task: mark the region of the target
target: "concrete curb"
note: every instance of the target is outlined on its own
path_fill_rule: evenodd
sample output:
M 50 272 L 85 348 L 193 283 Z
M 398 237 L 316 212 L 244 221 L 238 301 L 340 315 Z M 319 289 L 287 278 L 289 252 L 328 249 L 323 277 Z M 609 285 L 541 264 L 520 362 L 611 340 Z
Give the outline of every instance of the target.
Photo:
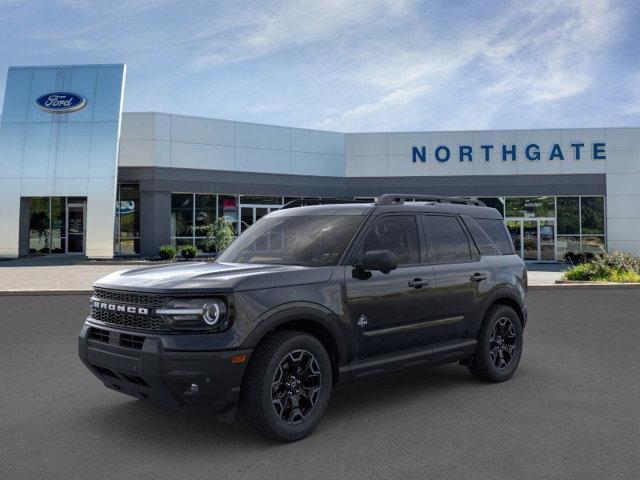
M 57 290 L 6 290 L 0 291 L 0 297 L 7 296 L 51 296 L 74 295 L 91 295 L 93 291 L 92 289 L 72 290 L 64 290 L 61 289 Z
M 600 289 L 640 289 L 640 283 L 603 283 L 582 282 L 578 283 L 561 283 L 542 285 L 529 285 L 528 290 L 586 290 L 593 289 L 591 290 Z

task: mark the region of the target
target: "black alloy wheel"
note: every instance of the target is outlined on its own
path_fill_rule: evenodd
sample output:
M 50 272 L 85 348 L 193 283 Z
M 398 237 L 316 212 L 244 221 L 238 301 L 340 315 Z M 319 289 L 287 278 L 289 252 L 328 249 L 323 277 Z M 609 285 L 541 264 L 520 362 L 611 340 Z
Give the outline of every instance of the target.
M 516 335 L 516 331 L 512 321 L 507 317 L 500 317 L 495 323 L 489 339 L 489 352 L 491 360 L 497 369 L 502 369 L 507 368 L 509 364 L 514 357 L 517 349 Z
M 329 403 L 333 382 L 333 369 L 329 355 L 324 345 L 316 337 L 304 332 L 284 330 L 271 333 L 260 342 L 253 353 L 243 379 L 241 395 L 241 405 L 248 427 L 256 433 L 276 440 L 289 442 L 299 440 L 309 435 L 318 425 Z
M 318 362 L 312 353 L 302 349 L 298 349 L 286 354 L 279 364 L 274 374 L 272 384 L 272 404 L 277 415 L 286 424 L 297 424 L 304 420 L 314 410 L 322 384 L 322 376 Z
M 521 319 L 513 308 L 507 305 L 498 304 L 491 307 L 486 313 L 478 334 L 476 350 L 472 358 L 468 361 L 467 365 L 471 373 L 478 379 L 491 382 L 502 382 L 510 379 L 518 367 L 523 347 L 522 326 Z

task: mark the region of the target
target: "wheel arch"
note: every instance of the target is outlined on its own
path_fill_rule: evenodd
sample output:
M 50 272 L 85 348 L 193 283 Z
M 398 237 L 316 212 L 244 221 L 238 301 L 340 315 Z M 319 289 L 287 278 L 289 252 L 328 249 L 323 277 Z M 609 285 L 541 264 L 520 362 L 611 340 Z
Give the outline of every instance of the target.
M 282 330 L 292 330 L 306 333 L 315 336 L 323 345 L 327 351 L 331 360 L 334 384 L 338 381 L 339 373 L 339 367 L 345 364 L 348 356 L 347 340 L 338 316 L 328 309 L 316 304 L 304 304 L 296 302 L 295 304 L 286 304 L 271 310 L 259 317 L 256 328 L 247 338 L 245 342 L 246 348 L 255 348 L 266 336 L 275 331 Z
M 485 305 L 479 317 L 479 324 L 481 324 L 490 308 L 496 305 L 505 305 L 513 309 L 517 314 L 520 319 L 523 330 L 527 321 L 526 312 L 526 308 L 523 303 L 519 298 L 516 292 L 514 292 L 509 289 L 500 289 L 493 293 Z

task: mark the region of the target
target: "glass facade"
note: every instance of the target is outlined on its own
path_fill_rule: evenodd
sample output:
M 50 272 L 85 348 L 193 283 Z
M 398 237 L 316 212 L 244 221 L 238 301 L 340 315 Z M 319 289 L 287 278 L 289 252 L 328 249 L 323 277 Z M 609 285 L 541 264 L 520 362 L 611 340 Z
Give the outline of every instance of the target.
M 31 197 L 29 201 L 29 254 L 49 254 L 84 253 L 84 247 L 86 228 L 86 197 Z
M 219 218 L 225 218 L 231 226 L 236 236 L 264 215 L 282 206 L 283 197 L 263 196 L 249 196 L 183 193 L 171 193 L 171 243 L 178 248 L 187 245 L 195 245 L 201 253 L 213 253 L 206 246 L 206 238 L 200 228 L 213 223 Z
M 140 200 L 139 189 L 137 185 L 132 185 L 122 184 L 118 186 L 116 203 L 115 208 L 114 251 L 116 255 L 135 255 L 140 253 Z

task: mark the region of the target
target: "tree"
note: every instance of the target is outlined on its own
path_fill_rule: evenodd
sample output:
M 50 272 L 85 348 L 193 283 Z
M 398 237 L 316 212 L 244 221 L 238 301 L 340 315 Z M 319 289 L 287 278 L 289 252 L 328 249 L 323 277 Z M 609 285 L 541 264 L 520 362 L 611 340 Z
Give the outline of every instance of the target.
M 206 236 L 205 240 L 205 244 L 208 249 L 213 249 L 217 254 L 225 248 L 234 240 L 234 232 L 229 222 L 223 217 L 219 217 L 214 223 L 205 225 L 203 226 L 195 227 L 195 230 L 202 233 Z

